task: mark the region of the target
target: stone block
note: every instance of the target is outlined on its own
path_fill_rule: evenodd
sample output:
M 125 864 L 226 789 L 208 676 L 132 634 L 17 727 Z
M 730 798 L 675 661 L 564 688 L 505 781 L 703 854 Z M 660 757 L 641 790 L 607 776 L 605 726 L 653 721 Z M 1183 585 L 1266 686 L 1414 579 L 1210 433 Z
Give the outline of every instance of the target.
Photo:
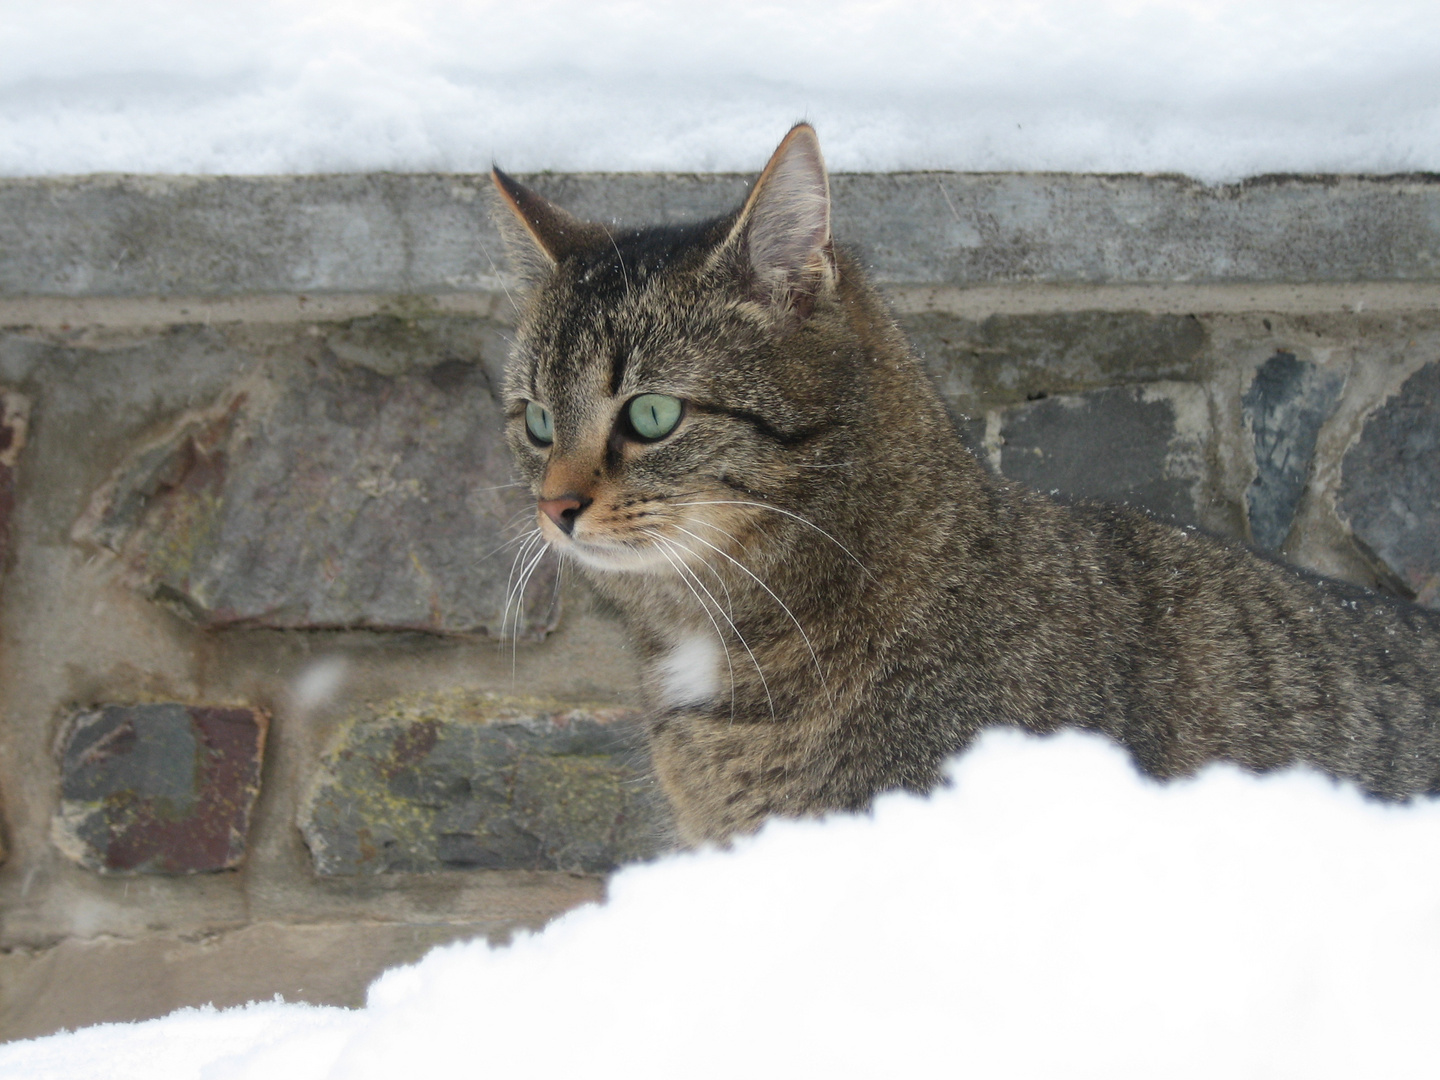
M 501 410 L 484 366 L 460 355 L 432 361 L 444 337 L 398 319 L 369 319 L 320 333 L 306 369 L 252 381 L 226 403 L 178 423 L 167 438 L 136 451 L 95 497 L 75 535 L 120 553 L 137 588 L 203 626 L 365 629 L 509 635 L 538 639 L 557 624 L 558 610 L 555 558 L 521 542 L 533 528 L 533 500 L 513 479 Z M 403 355 L 427 357 L 432 363 L 421 370 L 398 370 Z
M 664 847 L 665 825 L 657 797 L 637 756 L 640 736 L 634 713 L 625 709 L 572 706 L 546 700 L 457 694 L 418 702 L 400 700 L 351 722 L 325 759 L 302 808 L 299 824 L 320 875 L 346 875 L 467 869 L 560 870 L 597 873 L 657 854 Z
M 15 507 L 16 489 L 16 470 L 20 454 L 25 445 L 30 402 L 16 391 L 0 387 L 0 580 L 2 580 L 9 558 L 11 519 Z M 3 819 L 0 819 L 0 863 L 7 857 Z
M 243 862 L 250 818 L 259 790 L 268 716 L 252 708 L 164 703 L 127 705 L 109 704 L 77 711 L 67 722 L 61 755 L 61 803 L 51 827 L 55 844 L 69 857 L 87 868 L 105 873 L 183 874 L 231 869 Z
M 26 443 L 29 409 L 29 401 L 16 391 L 0 387 L 0 574 L 8 564 L 11 517 L 15 507 L 16 487 L 16 473 L 19 457 Z
M 1287 537 L 1309 478 L 1318 432 L 1333 411 L 1344 385 L 1344 376 L 1285 352 L 1278 352 L 1261 365 L 1241 402 L 1252 434 L 1257 474 L 1246 496 L 1253 540 L 1259 547 L 1277 552 Z
M 1426 606 L 1440 608 L 1440 364 L 1440 360 L 1423 366 L 1404 383 L 1399 392 L 1376 409 L 1366 421 L 1359 438 L 1344 457 L 1337 506 L 1361 545 Z
M 964 410 L 1010 405 L 1031 395 L 1072 393 L 1157 381 L 1199 382 L 1207 375 L 1209 333 L 1197 317 L 1138 312 L 1081 311 L 965 318 L 941 311 L 905 315 L 900 323 L 949 401 Z
M 1211 424 L 1204 389 L 1193 384 L 1160 382 L 1138 387 L 1112 387 L 1074 395 L 1056 395 L 1015 406 L 1002 414 L 1000 470 L 1006 476 L 1038 490 L 1064 497 L 1133 505 L 1165 519 L 1187 524 L 1201 523 Z

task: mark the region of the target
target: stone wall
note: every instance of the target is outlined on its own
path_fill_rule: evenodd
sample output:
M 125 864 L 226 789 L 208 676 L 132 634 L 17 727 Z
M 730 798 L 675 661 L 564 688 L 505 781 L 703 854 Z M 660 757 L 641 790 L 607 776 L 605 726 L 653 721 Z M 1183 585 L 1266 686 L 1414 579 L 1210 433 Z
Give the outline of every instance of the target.
M 5 860 L 0 866 L 0 1038 L 262 996 L 356 1004 L 377 971 L 458 936 L 503 937 L 601 894 L 608 869 L 664 850 L 668 833 L 635 736 L 634 669 L 617 623 L 584 587 L 524 542 L 528 506 L 503 453 L 496 394 L 513 313 L 482 176 L 374 176 L 245 179 L 117 177 L 0 181 L 0 792 Z M 836 234 L 861 252 L 935 376 L 971 446 L 993 467 L 1046 491 L 1124 501 L 1245 542 L 1320 572 L 1440 604 L 1440 188 L 1437 178 L 1270 178 L 1221 189 L 1157 177 L 910 174 L 835 177 Z M 743 176 L 544 176 L 531 182 L 582 215 L 631 221 L 680 220 L 725 209 L 744 194 Z

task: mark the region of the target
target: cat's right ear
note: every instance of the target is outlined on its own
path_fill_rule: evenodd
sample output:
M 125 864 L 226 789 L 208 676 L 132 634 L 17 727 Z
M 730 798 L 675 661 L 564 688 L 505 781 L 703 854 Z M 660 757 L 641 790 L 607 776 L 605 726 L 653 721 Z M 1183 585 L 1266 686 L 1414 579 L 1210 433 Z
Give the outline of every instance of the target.
M 491 176 L 503 207 L 493 216 L 513 258 L 527 276 L 548 271 L 571 254 L 604 240 L 608 235 L 602 227 L 582 221 L 517 181 L 497 167 L 492 167 Z
M 836 270 L 831 236 L 828 176 L 816 133 L 808 123 L 796 124 L 781 142 L 761 174 L 721 248 L 744 279 L 752 298 L 768 305 L 783 324 L 794 325 L 808 317 L 819 294 L 835 284 Z

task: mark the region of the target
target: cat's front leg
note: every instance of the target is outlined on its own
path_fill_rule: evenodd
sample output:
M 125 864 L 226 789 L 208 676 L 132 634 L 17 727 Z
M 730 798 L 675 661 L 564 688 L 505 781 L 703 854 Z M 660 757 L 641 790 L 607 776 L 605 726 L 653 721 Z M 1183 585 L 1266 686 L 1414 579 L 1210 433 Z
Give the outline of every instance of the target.
M 797 816 L 823 809 L 816 786 L 815 749 L 795 722 L 742 722 L 705 713 L 676 711 L 654 719 L 650 735 L 652 762 L 659 782 L 672 807 L 679 836 L 689 847 L 709 842 L 723 843 L 732 837 L 755 831 L 768 816 Z

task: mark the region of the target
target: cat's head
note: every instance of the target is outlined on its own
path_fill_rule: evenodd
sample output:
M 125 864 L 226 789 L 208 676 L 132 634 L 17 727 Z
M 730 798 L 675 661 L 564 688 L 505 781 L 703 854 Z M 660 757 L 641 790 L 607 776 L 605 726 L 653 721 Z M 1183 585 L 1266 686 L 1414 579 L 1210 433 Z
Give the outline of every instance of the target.
M 785 137 L 739 211 L 696 225 L 617 229 L 579 220 L 497 169 L 492 175 L 503 202 L 502 223 L 531 283 L 505 385 L 508 435 L 520 470 L 537 497 L 537 525 L 551 545 L 598 569 L 679 572 L 675 564 L 709 560 L 712 548 L 728 550 L 757 526 L 772 526 L 834 455 L 837 424 L 842 418 L 853 349 L 845 347 L 845 317 L 837 286 L 838 263 L 831 242 L 828 179 L 813 128 L 800 124 Z

